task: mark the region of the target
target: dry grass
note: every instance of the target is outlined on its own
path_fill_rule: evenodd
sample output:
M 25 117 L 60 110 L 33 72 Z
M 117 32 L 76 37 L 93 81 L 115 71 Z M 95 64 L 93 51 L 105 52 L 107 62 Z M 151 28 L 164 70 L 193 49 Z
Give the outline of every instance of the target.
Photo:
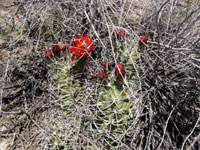
M 67 0 L 37 2 L 25 1 L 16 3 L 18 8 L 17 13 L 20 17 L 17 22 L 12 22 L 12 31 L 4 35 L 9 40 L 0 47 L 9 51 L 7 62 L 1 64 L 4 68 L 0 73 L 3 83 L 1 87 L 2 101 L 1 124 L 7 129 L 0 132 L 0 135 L 12 137 L 11 149 L 112 149 L 139 149 L 143 150 L 150 149 L 182 149 L 199 149 L 199 135 L 200 77 L 200 55 L 199 51 L 200 45 L 199 29 L 200 25 L 200 9 L 198 0 L 184 1 L 171 0 L 164 2 L 160 0 L 151 1 L 146 0 L 144 4 L 140 2 L 99 0 L 95 1 L 79 0 L 75 1 Z M 95 49 L 80 72 L 76 73 L 77 65 L 70 61 L 70 52 L 67 52 L 67 56 L 55 59 L 51 64 L 44 57 L 43 50 L 56 42 L 65 42 L 70 46 L 72 38 L 81 34 L 87 34 L 94 38 Z M 110 63 L 113 67 L 122 62 L 127 70 L 126 76 L 123 80 L 122 90 L 129 104 L 125 110 L 118 112 L 122 108 L 107 110 L 98 105 L 104 103 L 104 96 L 114 93 L 112 89 L 115 80 L 113 72 L 109 72 L 109 79 L 107 83 L 91 80 L 90 75 L 103 70 L 102 65 L 105 61 Z M 148 42 L 143 51 L 136 54 L 137 59 L 130 64 L 125 61 L 132 57 L 130 50 L 138 51 L 137 43 L 139 36 L 145 34 L 149 37 Z M 125 31 L 129 35 L 124 39 L 116 40 L 113 30 L 117 28 Z M 111 98 L 102 107 L 118 102 Z M 124 98 L 119 96 L 113 95 L 120 100 Z M 133 67 L 132 71 L 127 69 Z M 122 122 L 118 121 L 122 118 Z

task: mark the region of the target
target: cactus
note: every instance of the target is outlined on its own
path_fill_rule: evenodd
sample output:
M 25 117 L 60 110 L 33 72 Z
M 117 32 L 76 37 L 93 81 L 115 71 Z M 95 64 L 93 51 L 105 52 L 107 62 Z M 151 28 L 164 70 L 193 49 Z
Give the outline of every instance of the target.
M 97 97 L 93 97 L 96 99 L 96 112 L 94 116 L 92 126 L 95 132 L 94 136 L 98 139 L 103 138 L 105 146 L 109 149 L 111 145 L 113 147 L 117 143 L 117 147 L 122 146 L 122 142 L 116 142 L 117 141 L 121 141 L 123 137 L 126 133 L 132 121 L 135 116 L 135 110 L 133 93 L 134 92 L 130 90 L 137 88 L 138 80 L 138 75 L 135 70 L 141 67 L 137 64 L 138 58 L 140 54 L 137 50 L 137 46 L 132 46 L 136 43 L 129 43 L 128 47 L 122 46 L 123 54 L 118 51 L 115 52 L 120 54 L 119 55 L 118 61 L 124 65 L 126 71 L 126 75 L 125 80 L 128 80 L 128 85 L 124 84 L 116 78 L 110 74 L 108 81 L 110 86 L 105 87 L 101 87 L 100 91 Z M 82 107 L 81 102 L 84 97 L 83 93 L 85 89 L 83 88 L 79 79 L 75 79 L 74 75 L 77 75 L 78 72 L 81 73 L 83 72 L 84 65 L 86 61 L 85 59 L 80 60 L 76 63 L 71 63 L 68 55 L 68 59 L 62 59 L 57 62 L 54 67 L 56 79 L 57 79 L 57 85 L 55 89 L 59 99 L 55 106 L 59 107 L 65 115 L 69 116 L 78 110 L 76 109 Z M 58 128 L 55 133 L 57 135 L 51 135 L 50 139 L 51 143 L 55 143 L 60 146 L 71 148 L 73 141 L 77 140 L 77 133 L 74 129 L 70 129 L 71 136 L 68 138 L 68 142 L 72 144 L 65 145 L 67 143 L 63 143 L 63 137 Z M 83 145 L 82 149 L 88 149 L 88 146 L 92 149 L 96 149 L 92 145 L 87 145 Z M 113 138 L 108 138 L 107 136 L 101 133 L 108 133 Z M 82 128 L 85 129 L 88 127 L 84 125 Z M 135 84 L 133 88 L 133 85 L 130 81 Z M 96 143 L 101 142 L 100 140 Z M 71 65 L 75 64 L 77 65 Z
M 109 124 L 115 124 L 117 125 L 127 123 L 128 118 L 130 117 L 130 118 L 134 116 L 134 112 L 131 111 L 131 110 L 134 105 L 134 100 L 129 98 L 129 96 L 127 88 L 126 88 L 121 85 L 117 85 L 117 83 L 112 83 L 112 84 L 110 87 L 106 88 L 104 88 L 102 93 L 100 93 L 100 98 L 97 102 L 97 107 L 101 110 L 100 112 L 102 117 L 106 119 L 107 121 L 105 124 L 104 128 L 107 128 Z
M 126 82 L 119 81 L 119 79 L 110 75 L 110 86 L 106 87 L 102 87 L 100 94 L 99 92 L 99 97 L 97 101 L 97 107 L 98 111 L 97 111 L 95 123 L 96 127 L 99 132 L 99 136 L 103 136 L 102 133 L 108 133 L 113 139 L 110 138 L 106 140 L 109 144 L 107 145 L 109 150 L 109 145 L 113 147 L 117 144 L 117 146 L 122 146 L 119 141 L 121 141 L 122 137 L 127 133 L 128 128 L 131 124 L 131 120 L 135 117 L 134 99 L 133 92 L 134 88 L 136 91 L 138 87 L 139 78 L 139 74 L 138 70 L 143 68 L 138 62 L 141 52 L 138 51 L 138 47 L 136 42 L 131 42 L 126 44 L 127 46 L 122 45 L 115 48 L 115 52 L 117 57 L 117 63 L 122 64 L 125 68 L 126 75 L 125 80 L 129 82 L 122 84 Z M 103 138 L 106 139 L 105 135 Z M 120 50 L 121 47 L 121 52 Z
M 75 119 L 71 117 L 68 116 L 68 117 L 67 121 L 70 122 L 69 124 L 58 120 L 57 122 L 54 122 L 54 124 L 52 128 L 53 130 L 54 131 L 49 134 L 49 145 L 51 148 L 52 149 L 73 149 L 73 147 L 75 144 L 78 137 L 79 130 L 74 121 Z M 66 121 L 65 117 L 64 119 L 63 117 L 62 119 Z
M 52 64 L 52 68 L 54 69 L 54 79 L 55 81 L 54 90 L 56 93 L 57 98 L 55 106 L 58 107 L 59 114 L 60 113 L 64 115 L 61 115 L 67 117 L 68 122 L 62 124 L 62 121 L 55 122 L 54 129 L 53 130 L 54 132 L 49 135 L 49 142 L 53 149 L 72 149 L 73 145 L 76 141 L 78 137 L 78 131 L 77 127 L 73 123 L 74 118 L 73 113 L 75 114 L 77 112 L 77 108 L 82 106 L 81 102 L 84 97 L 83 93 L 84 89 L 81 84 L 81 81 L 78 79 L 74 79 L 76 74 L 74 74 L 78 72 L 73 70 L 76 69 L 78 64 L 72 63 L 71 62 L 70 57 L 67 53 L 67 58 L 62 58 L 56 62 Z M 66 125 L 68 126 L 70 127 L 66 127 Z M 57 117 L 56 115 L 55 118 Z
M 67 114 L 74 112 L 75 107 L 74 104 L 75 103 L 77 104 L 83 97 L 82 93 L 84 89 L 83 88 L 81 85 L 81 81 L 79 79 L 75 79 L 74 77 L 72 64 L 70 64 L 70 60 L 61 60 L 63 61 L 58 61 L 55 67 L 55 75 L 57 79 L 57 85 L 55 89 L 55 90 L 57 93 L 59 101 L 58 102 L 56 105 L 63 109 L 64 113 Z
M 102 88 L 97 101 L 97 108 L 98 110 L 95 117 L 95 124 L 98 131 L 97 137 L 98 139 L 100 135 L 108 144 L 104 144 L 108 149 L 114 146 L 123 147 L 123 144 L 121 144 L 122 137 L 126 134 L 131 123 L 135 116 L 135 110 L 134 106 L 136 97 L 133 96 L 133 91 L 138 89 L 139 81 L 139 76 L 142 70 L 142 66 L 139 60 L 142 53 L 138 50 L 138 46 L 137 42 L 129 42 L 131 43 L 126 43 L 126 45 L 117 43 L 117 46 L 115 47 L 115 51 L 117 58 L 117 62 L 123 65 L 125 69 L 125 82 L 121 81 L 117 78 L 110 75 L 109 80 L 110 78 L 110 86 L 106 87 L 102 87 Z M 101 133 L 108 133 L 113 138 L 108 138 Z M 125 142 L 130 142 L 129 140 Z
M 100 135 L 100 137 L 107 141 L 105 144 L 106 147 L 107 145 L 109 150 L 109 145 L 113 147 L 116 143 L 116 141 L 121 141 L 121 139 L 125 134 L 127 130 L 130 125 L 130 119 L 133 119 L 135 113 L 134 110 L 134 98 L 130 96 L 130 94 L 127 87 L 121 84 L 116 81 L 111 79 L 111 85 L 108 87 L 104 87 L 102 88 L 100 94 L 99 92 L 99 97 L 97 101 L 97 112 L 95 118 L 95 123 L 97 131 L 96 135 L 98 139 Z M 105 136 L 101 133 L 110 133 L 108 134 L 114 138 L 112 139 L 107 139 L 107 136 Z M 119 145 L 122 142 L 118 142 L 118 147 Z M 109 143 L 108 146 L 106 143 Z
M 138 46 L 137 42 L 133 41 L 134 42 L 130 42 L 127 46 L 122 45 L 122 51 L 123 49 L 122 53 L 124 53 L 120 55 L 120 60 L 124 63 L 125 69 L 127 73 L 128 79 L 133 80 L 136 82 L 137 80 L 138 82 L 138 77 L 142 70 L 142 65 L 140 65 L 139 59 L 142 53 L 138 48 Z

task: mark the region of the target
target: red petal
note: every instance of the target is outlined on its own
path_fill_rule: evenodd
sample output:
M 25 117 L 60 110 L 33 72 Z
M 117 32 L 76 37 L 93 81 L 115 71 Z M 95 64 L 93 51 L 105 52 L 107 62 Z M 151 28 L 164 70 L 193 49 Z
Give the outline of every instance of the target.
M 92 51 L 94 48 L 94 44 L 90 37 L 91 36 L 89 36 L 86 34 L 82 35 L 81 35 L 74 38 L 74 41 L 72 41 L 72 45 L 75 47 L 68 47 L 68 49 L 76 53 L 74 54 L 78 56 L 82 55 L 89 56 L 89 54 L 88 53 Z
M 74 38 L 75 41 L 78 40 L 82 39 L 82 35 L 78 36 Z
M 72 42 L 73 46 L 81 47 L 80 46 L 82 45 L 83 41 L 82 35 L 81 35 L 79 36 L 78 36 L 74 38 L 74 42 Z
M 94 48 L 94 44 L 92 44 L 87 51 L 89 52 L 87 53 L 91 52 Z
M 76 53 L 82 54 L 80 53 L 85 53 L 85 50 L 83 49 L 84 47 L 79 48 L 77 47 L 68 47 L 68 49 Z
M 76 42 L 72 41 L 72 44 L 75 48 L 75 43 Z
M 84 41 L 88 38 L 87 37 L 89 38 L 90 37 L 86 34 L 84 34 L 83 36 L 82 34 L 82 38 Z
M 74 61 L 75 54 L 73 54 L 71 58 L 72 62 Z
M 76 48 L 77 47 L 81 47 L 83 44 L 83 40 L 76 40 L 75 43 Z
M 92 43 L 92 41 L 90 40 L 88 40 L 85 42 L 87 46 L 90 46 Z

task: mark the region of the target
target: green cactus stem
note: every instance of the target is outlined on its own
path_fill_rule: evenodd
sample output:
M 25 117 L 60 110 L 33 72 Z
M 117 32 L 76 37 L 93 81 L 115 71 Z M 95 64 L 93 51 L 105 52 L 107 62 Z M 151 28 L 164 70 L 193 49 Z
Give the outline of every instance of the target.
M 99 110 L 96 117 L 96 124 L 99 128 L 100 132 L 108 131 L 117 138 L 120 138 L 122 134 L 123 135 L 126 130 L 126 127 L 128 123 L 128 120 L 134 117 L 134 113 L 133 109 L 134 105 L 134 99 L 129 96 L 128 89 L 122 85 L 118 84 L 117 83 L 113 81 L 110 87 L 104 88 L 103 88 L 101 93 L 100 94 L 99 100 L 97 100 L 97 107 Z
M 63 109 L 64 113 L 67 114 L 74 112 L 76 107 L 74 106 L 77 105 L 78 105 L 80 100 L 83 99 L 83 94 L 82 94 L 84 89 L 81 84 L 81 82 L 79 79 L 75 79 L 74 69 L 77 68 L 75 64 L 75 66 L 72 66 L 71 60 L 60 60 L 62 61 L 58 61 L 56 65 L 55 63 L 55 76 L 57 81 L 56 82 L 55 90 L 58 97 L 58 102 L 55 104 L 58 106 L 62 109 Z
M 127 73 L 128 79 L 135 81 L 135 82 L 138 81 L 139 77 L 138 79 L 139 76 L 142 72 L 143 68 L 140 61 L 140 58 L 143 53 L 138 49 L 138 45 L 137 42 L 133 41 L 127 44 L 122 46 L 122 50 L 123 50 L 121 55 L 120 56 L 120 61 L 124 63 L 125 69 Z

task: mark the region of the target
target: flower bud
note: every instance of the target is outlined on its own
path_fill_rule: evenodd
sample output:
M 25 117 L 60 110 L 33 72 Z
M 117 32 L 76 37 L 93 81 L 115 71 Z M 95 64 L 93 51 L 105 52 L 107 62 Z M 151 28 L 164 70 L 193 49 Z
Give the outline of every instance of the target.
M 53 56 L 52 52 L 48 49 L 46 49 L 44 50 L 45 56 L 47 59 L 54 57 Z
M 52 47 L 52 52 L 56 54 L 59 54 L 61 51 L 61 49 L 59 45 L 55 44 L 53 44 Z
M 144 43 L 147 44 L 147 36 L 143 35 L 142 37 L 141 35 L 139 42 L 138 41 L 139 47 L 140 47 L 144 45 Z
M 120 77 L 125 76 L 125 71 L 123 65 L 119 64 L 118 64 L 115 69 L 115 75 L 118 79 L 119 77 L 122 78 Z
M 104 72 L 100 72 L 99 75 L 99 79 L 102 81 L 107 79 L 108 77 L 108 75 Z
M 108 62 L 104 62 L 104 65 L 103 66 L 106 71 L 109 70 L 111 70 L 111 67 L 109 63 Z
M 91 75 L 92 80 L 93 79 L 96 79 L 98 75 L 98 74 L 95 73 Z

